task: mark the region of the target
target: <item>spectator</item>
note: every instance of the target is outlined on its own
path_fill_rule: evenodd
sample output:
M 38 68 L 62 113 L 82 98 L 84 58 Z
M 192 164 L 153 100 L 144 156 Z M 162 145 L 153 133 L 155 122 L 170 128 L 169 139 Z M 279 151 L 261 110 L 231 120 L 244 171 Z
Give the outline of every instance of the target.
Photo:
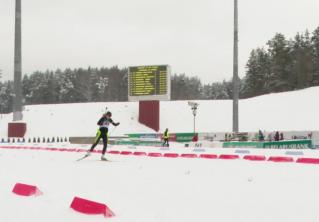
M 311 131 L 308 135 L 308 138 L 311 139 L 312 139 L 312 133 Z
M 163 146 L 167 145 L 165 146 L 169 147 L 169 135 L 168 128 L 166 128 L 165 132 L 163 134 L 163 141 L 164 139 Z
M 281 131 L 280 135 L 280 139 L 281 141 L 284 140 L 284 135 Z
M 259 134 L 258 137 L 259 141 L 264 141 L 264 136 L 261 130 L 259 130 Z
M 275 141 L 279 141 L 280 140 L 280 136 L 278 130 L 275 134 L 275 139 L 274 137 Z

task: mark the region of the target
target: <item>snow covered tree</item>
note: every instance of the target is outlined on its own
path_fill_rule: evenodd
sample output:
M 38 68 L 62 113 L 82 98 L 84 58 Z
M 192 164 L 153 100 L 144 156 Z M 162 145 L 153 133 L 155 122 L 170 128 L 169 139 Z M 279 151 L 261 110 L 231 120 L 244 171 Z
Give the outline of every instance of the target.
M 228 92 L 227 84 L 226 83 L 225 85 L 226 81 L 223 81 L 223 83 L 212 83 L 211 87 L 211 91 L 210 98 L 208 99 L 222 100 L 226 99 L 230 99 Z
M 261 95 L 266 93 L 269 92 L 269 83 L 271 71 L 270 68 L 271 61 L 270 63 L 270 57 L 266 51 L 262 48 L 257 48 L 256 50 L 252 50 L 248 61 L 246 67 L 246 71 L 245 82 L 243 90 L 243 94 L 245 97 L 249 97 Z
M 189 100 L 198 99 L 202 98 L 203 92 L 203 87 L 199 78 L 197 77 L 188 77 L 184 74 L 174 74 L 171 78 L 171 96 L 172 100 Z
M 171 78 L 171 99 L 174 100 L 181 100 L 185 98 L 185 93 L 184 93 L 186 86 L 186 78 L 185 74 L 179 74 L 181 75 L 174 74 Z
M 271 60 L 271 72 L 269 82 L 270 91 L 275 92 L 279 92 L 292 90 L 293 86 L 290 83 L 289 79 L 292 77 L 291 72 L 291 64 L 290 51 L 289 42 L 283 34 L 277 33 L 274 38 L 267 42 L 268 47 L 268 52 L 270 56 Z
M 0 82 L 0 113 L 7 113 L 12 112 L 13 100 L 14 91 L 13 90 L 13 83 L 12 81 L 8 81 L 3 83 Z
M 314 68 L 312 84 L 310 85 L 319 85 L 319 26 L 313 33 L 313 35 L 311 39 L 312 46 L 313 50 L 313 62 Z
M 307 30 L 304 35 L 299 33 L 296 35 L 294 41 L 292 42 L 291 59 L 292 66 L 291 71 L 292 78 L 291 79 L 291 85 L 293 85 L 295 89 L 299 89 L 311 86 L 311 83 L 313 79 L 314 65 L 313 55 L 314 56 L 309 32 Z
M 63 103 L 68 103 L 77 102 L 81 101 L 82 96 L 80 91 L 78 91 L 75 87 L 75 82 L 76 76 L 74 72 L 70 69 L 66 69 L 59 77 L 58 79 L 59 91 L 59 101 Z

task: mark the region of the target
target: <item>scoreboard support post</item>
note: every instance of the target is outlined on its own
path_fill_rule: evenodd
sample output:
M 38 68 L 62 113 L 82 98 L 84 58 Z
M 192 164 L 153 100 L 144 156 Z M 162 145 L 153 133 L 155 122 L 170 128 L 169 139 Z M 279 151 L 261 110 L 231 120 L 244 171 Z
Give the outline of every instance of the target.
M 139 101 L 139 121 L 140 123 L 145 125 L 150 128 L 151 128 L 157 132 L 159 131 L 160 127 L 160 101 L 156 100 L 152 100 L 148 101 Z
M 11 122 L 9 123 L 8 124 L 8 137 L 11 138 L 9 137 L 14 137 L 23 138 L 25 135 L 27 128 L 27 124 L 24 122 Z

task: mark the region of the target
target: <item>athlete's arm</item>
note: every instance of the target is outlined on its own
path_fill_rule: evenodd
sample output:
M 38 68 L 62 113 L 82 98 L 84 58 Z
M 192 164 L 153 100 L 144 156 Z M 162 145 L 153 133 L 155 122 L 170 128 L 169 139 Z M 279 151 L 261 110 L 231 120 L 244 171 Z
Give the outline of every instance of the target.
M 100 125 L 98 126 L 102 125 L 103 121 L 103 117 L 101 117 L 99 121 L 98 120 L 97 125 Z
M 111 119 L 110 118 L 110 123 L 112 123 L 112 125 L 117 126 L 121 123 L 117 122 L 119 123 L 113 123 L 115 122 Z

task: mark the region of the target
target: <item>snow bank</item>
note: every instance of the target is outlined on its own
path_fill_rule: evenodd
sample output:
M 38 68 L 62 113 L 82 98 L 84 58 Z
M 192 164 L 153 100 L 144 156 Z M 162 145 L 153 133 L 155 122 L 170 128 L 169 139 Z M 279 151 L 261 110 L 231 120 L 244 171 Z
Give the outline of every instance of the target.
M 122 124 L 115 129 L 111 129 L 112 135 L 122 135 L 126 133 L 153 133 L 154 131 L 138 123 L 138 102 L 115 102 L 113 103 L 93 103 L 71 104 L 47 105 L 36 105 L 26 106 L 23 113 L 24 117 L 24 121 L 28 124 L 27 136 L 94 136 L 97 128 L 96 123 L 107 106 L 112 111 L 114 120 L 118 121 Z M 260 129 L 268 131 L 280 130 L 281 131 L 293 131 L 318 130 L 319 122 L 318 114 L 319 112 L 319 105 L 315 102 L 315 98 L 319 95 L 319 87 L 314 87 L 303 90 L 267 95 L 239 101 L 240 131 L 257 131 Z M 198 132 L 230 132 L 232 129 L 232 101 L 228 100 L 208 100 L 204 101 L 196 101 L 200 104 L 196 121 L 196 128 Z M 186 101 L 162 101 L 160 104 L 160 132 L 169 127 L 171 132 L 193 132 L 193 118 L 191 110 Z M 7 133 L 7 125 L 12 119 L 12 114 L 8 115 L 3 115 L 0 120 L 0 137 L 6 137 Z

